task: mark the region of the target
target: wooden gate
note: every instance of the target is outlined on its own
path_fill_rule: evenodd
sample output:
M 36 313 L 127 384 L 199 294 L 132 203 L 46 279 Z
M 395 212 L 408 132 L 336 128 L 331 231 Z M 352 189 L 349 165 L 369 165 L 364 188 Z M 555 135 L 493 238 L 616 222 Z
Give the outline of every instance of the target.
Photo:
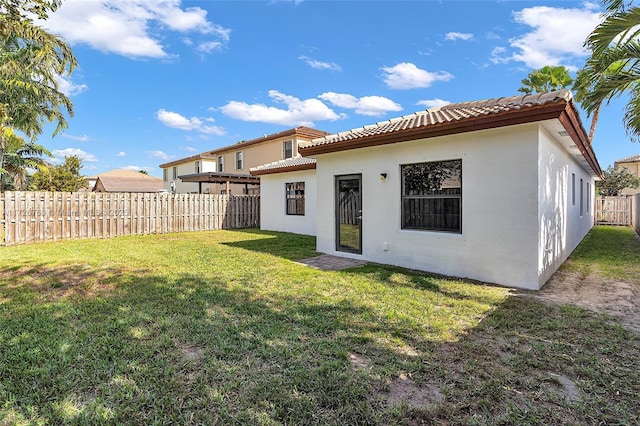
M 631 226 L 631 198 L 627 196 L 610 197 L 600 197 L 596 198 L 596 224 L 610 225 Z

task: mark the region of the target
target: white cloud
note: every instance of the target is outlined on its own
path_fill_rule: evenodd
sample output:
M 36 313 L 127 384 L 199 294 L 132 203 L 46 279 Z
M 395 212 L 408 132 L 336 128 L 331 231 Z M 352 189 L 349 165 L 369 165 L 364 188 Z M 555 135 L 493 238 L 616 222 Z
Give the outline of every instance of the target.
M 306 56 L 301 56 L 297 58 L 307 63 L 311 67 L 315 69 L 326 70 L 341 71 L 341 67 L 335 63 L 324 62 L 315 60 Z
M 88 86 L 85 84 L 77 84 L 72 81 L 58 74 L 55 78 L 58 86 L 58 91 L 70 97 L 81 93 L 87 90 Z
M 417 101 L 419 102 L 415 103 L 418 105 L 425 106 L 427 109 L 440 107 L 451 104 L 451 102 L 437 98 L 434 99 Z
M 462 40 L 466 41 L 472 39 L 474 34 L 470 33 L 450 32 L 445 35 L 445 40 L 454 41 L 458 40 Z
M 300 125 L 313 126 L 313 121 L 324 120 L 337 120 L 343 117 L 332 110 L 318 99 L 311 99 L 301 100 L 295 97 L 284 94 L 275 90 L 269 90 L 269 95 L 274 101 L 282 103 L 286 105 L 287 109 L 282 109 L 262 104 L 248 104 L 244 102 L 235 101 L 231 101 L 219 108 L 224 114 L 232 118 L 244 121 L 269 123 L 290 126 Z
M 184 150 L 188 152 L 198 152 L 199 150 L 193 147 L 189 146 L 187 146 L 183 147 Z
M 117 155 L 118 157 L 122 157 L 126 156 L 126 152 L 122 151 L 118 152 Z
M 208 125 L 204 123 L 202 119 L 196 117 L 188 118 L 178 113 L 165 110 L 166 109 L 161 109 L 156 112 L 156 118 L 161 122 L 168 127 L 175 128 L 187 131 L 197 131 L 206 134 L 213 134 L 221 136 L 226 134 L 225 130 L 218 126 L 212 125 Z M 209 122 L 214 122 L 214 118 L 207 118 L 203 120 Z
M 169 155 L 160 150 L 152 150 L 150 151 L 145 151 L 148 155 L 149 157 L 162 160 L 169 160 L 175 157 L 170 155 Z
M 382 71 L 385 73 L 384 80 L 388 87 L 394 89 L 403 89 L 426 88 L 436 81 L 448 81 L 455 77 L 451 74 L 443 71 L 433 73 L 419 68 L 414 63 L 401 63 L 391 67 L 381 67 Z
M 370 116 L 380 116 L 390 111 L 401 111 L 402 107 L 398 104 L 387 98 L 379 96 L 367 96 L 359 98 L 349 94 L 343 94 L 332 92 L 326 92 L 317 97 L 341 108 L 352 109 L 358 114 Z
M 564 65 L 571 69 L 576 69 L 575 63 L 577 59 L 584 58 L 588 54 L 583 47 L 584 40 L 601 21 L 600 15 L 593 4 L 585 3 L 582 8 L 559 8 L 544 6 L 539 6 L 523 9 L 514 13 L 514 18 L 517 23 L 531 27 L 532 31 L 517 37 L 509 39 L 510 49 L 500 46 L 495 48 L 492 53 L 491 58 L 493 63 L 522 62 L 529 67 L 536 69 L 548 65 Z
M 83 162 L 98 162 L 98 159 L 94 155 L 77 148 L 67 148 L 60 150 L 53 150 L 52 154 L 54 158 L 53 162 L 64 162 L 64 157 L 75 156 L 79 157 Z
M 203 37 L 213 38 L 218 42 L 227 43 L 230 36 L 230 30 L 207 21 L 207 12 L 199 7 L 182 8 L 180 0 L 103 0 L 97 1 L 75 0 L 65 0 L 57 11 L 40 23 L 53 32 L 61 35 L 69 42 L 86 44 L 95 49 L 130 57 L 166 58 L 170 56 L 162 44 L 161 30 L 169 30 L 184 33 L 196 33 Z
M 209 41 L 201 43 L 196 47 L 196 51 L 207 54 L 210 53 L 215 50 L 221 50 L 224 46 L 224 44 L 220 42 L 214 41 Z
M 61 133 L 61 136 L 67 139 L 68 139 L 81 142 L 86 142 L 90 140 L 91 138 L 87 135 L 73 135 L 65 133 Z

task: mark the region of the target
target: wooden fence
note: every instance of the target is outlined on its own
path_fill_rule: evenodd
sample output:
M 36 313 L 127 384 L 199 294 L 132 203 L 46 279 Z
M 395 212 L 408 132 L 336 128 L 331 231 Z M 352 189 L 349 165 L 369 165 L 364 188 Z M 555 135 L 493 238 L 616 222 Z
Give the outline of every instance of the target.
M 628 226 L 632 224 L 631 198 L 626 196 L 619 197 L 596 197 L 596 224 Z
M 152 193 L 95 193 L 89 192 L 67 193 L 33 192 L 6 192 L 0 195 L 0 245 L 10 245 L 35 242 L 90 238 L 107 238 L 125 235 L 160 234 L 177 232 L 259 227 L 259 195 L 172 194 Z

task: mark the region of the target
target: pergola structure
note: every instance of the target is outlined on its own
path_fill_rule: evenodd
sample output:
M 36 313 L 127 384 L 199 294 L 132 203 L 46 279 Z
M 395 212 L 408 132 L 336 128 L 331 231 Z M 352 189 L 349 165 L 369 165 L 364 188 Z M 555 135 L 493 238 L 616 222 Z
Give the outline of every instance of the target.
M 209 183 L 226 184 L 226 193 L 230 194 L 230 184 L 245 184 L 245 193 L 248 193 L 248 185 L 260 185 L 260 178 L 258 177 L 245 174 L 233 174 L 214 172 L 205 172 L 201 173 L 192 174 L 177 176 L 184 182 L 197 182 L 199 189 L 198 193 L 202 193 L 202 183 Z

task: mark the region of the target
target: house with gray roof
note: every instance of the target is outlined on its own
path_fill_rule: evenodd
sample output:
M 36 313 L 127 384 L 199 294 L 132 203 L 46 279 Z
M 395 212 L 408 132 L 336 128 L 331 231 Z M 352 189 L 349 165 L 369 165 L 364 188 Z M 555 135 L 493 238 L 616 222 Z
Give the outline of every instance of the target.
M 460 103 L 434 108 L 340 133 L 322 136 L 299 148 L 299 152 L 307 161 L 270 163 L 250 170 L 261 179 L 261 228 L 266 229 L 311 234 L 317 237 L 317 251 L 324 253 L 528 289 L 540 289 L 594 225 L 594 182 L 602 177 L 602 172 L 569 90 Z

